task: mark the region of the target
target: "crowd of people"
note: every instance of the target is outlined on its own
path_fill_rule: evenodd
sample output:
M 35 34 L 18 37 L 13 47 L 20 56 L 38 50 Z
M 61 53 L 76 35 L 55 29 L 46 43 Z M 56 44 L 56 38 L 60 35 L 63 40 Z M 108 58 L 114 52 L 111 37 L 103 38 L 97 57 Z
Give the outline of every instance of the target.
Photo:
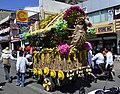
M 28 58 L 32 56 L 31 55 L 27 53 L 23 52 L 25 51 L 20 50 L 19 55 L 19 56 L 20 57 L 16 58 L 12 56 L 12 52 L 10 48 L 9 50 L 9 47 L 6 47 L 3 51 L 2 49 L 2 54 L 0 60 L 1 62 L 2 60 L 2 64 L 4 69 L 5 76 L 5 80 L 7 80 L 7 82 L 11 83 L 12 81 L 12 77 L 11 79 L 10 72 L 11 64 L 10 59 L 17 61 L 16 62 L 16 73 L 17 81 L 16 86 L 19 86 L 24 87 L 25 78 L 26 66 L 26 65 L 30 65 L 28 66 L 32 65 L 32 64 L 31 60 L 30 62 L 28 62 Z M 1 84 L 0 87 L 1 88 L 2 88 Z M 21 77 L 21 81 L 20 79 Z
M 107 71 L 111 71 L 112 72 L 113 71 L 114 63 L 114 58 L 113 53 L 110 47 L 109 48 L 99 49 L 97 49 L 97 51 L 95 55 L 93 55 L 91 50 L 88 51 L 88 63 L 91 67 L 95 74 L 105 75 L 106 70 Z M 110 72 L 109 77 L 112 81 L 113 79 L 113 77 L 111 73 Z

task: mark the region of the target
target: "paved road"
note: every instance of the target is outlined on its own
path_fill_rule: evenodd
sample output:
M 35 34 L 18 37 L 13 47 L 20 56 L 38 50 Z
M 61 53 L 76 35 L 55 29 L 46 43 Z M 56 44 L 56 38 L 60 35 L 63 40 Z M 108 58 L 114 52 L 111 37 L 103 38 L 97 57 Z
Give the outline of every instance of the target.
M 85 86 L 86 94 L 90 91 L 95 89 L 102 88 L 103 88 L 106 83 L 106 81 L 102 80 L 98 80 L 97 84 L 96 82 L 95 84 L 94 82 L 90 84 L 86 82 L 87 83 L 83 82 L 80 82 L 79 80 L 72 84 L 71 85 L 60 88 L 58 88 L 53 92 L 48 92 L 44 91 L 42 86 L 39 84 L 37 84 L 35 80 L 31 78 L 28 78 L 27 76 L 25 83 L 26 86 L 24 88 L 20 87 L 18 87 L 14 84 L 16 84 L 16 78 L 15 80 L 14 78 L 12 83 L 7 83 L 4 79 L 4 73 L 1 62 L 0 64 L 0 82 L 4 85 L 2 90 L 0 90 L 0 94 L 79 94 L 78 91 L 79 87 L 81 86 Z M 115 63 L 115 70 L 116 72 L 115 81 L 108 81 L 106 86 L 107 88 L 117 85 L 115 86 L 120 86 L 120 79 L 117 77 L 120 73 L 120 63 L 116 62 Z M 15 64 L 13 61 L 11 71 L 11 76 L 15 77 Z

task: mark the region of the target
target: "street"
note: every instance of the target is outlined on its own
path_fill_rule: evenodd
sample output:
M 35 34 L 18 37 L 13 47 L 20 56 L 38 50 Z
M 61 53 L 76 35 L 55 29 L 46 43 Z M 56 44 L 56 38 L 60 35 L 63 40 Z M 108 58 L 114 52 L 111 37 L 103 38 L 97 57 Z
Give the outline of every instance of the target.
M 116 75 L 115 77 L 115 81 L 108 81 L 107 84 L 105 80 L 98 80 L 97 83 L 92 82 L 91 84 L 83 82 L 76 81 L 76 82 L 71 84 L 71 85 L 60 88 L 56 88 L 56 90 L 52 92 L 47 92 L 43 89 L 42 85 L 38 84 L 37 83 L 34 79 L 27 77 L 26 78 L 25 82 L 25 86 L 24 88 L 17 86 L 16 86 L 15 69 L 15 62 L 12 62 L 11 73 L 11 75 L 13 79 L 12 83 L 9 83 L 4 80 L 4 73 L 1 62 L 0 65 L 0 82 L 2 83 L 3 87 L 0 91 L 0 94 L 79 94 L 79 90 L 78 92 L 80 86 L 85 86 L 86 94 L 91 91 L 97 89 L 102 89 L 106 84 L 106 88 L 109 88 L 113 86 L 120 86 L 120 78 L 119 80 L 118 75 L 120 74 L 119 67 L 120 69 L 120 64 L 117 60 L 117 62 L 115 62 L 115 71 Z

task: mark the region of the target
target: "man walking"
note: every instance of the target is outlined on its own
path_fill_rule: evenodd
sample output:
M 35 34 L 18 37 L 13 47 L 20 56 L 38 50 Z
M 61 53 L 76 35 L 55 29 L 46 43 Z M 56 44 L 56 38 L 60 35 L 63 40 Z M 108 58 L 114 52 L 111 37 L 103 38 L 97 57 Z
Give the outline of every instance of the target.
M 26 68 L 26 64 L 31 65 L 32 63 L 33 62 L 28 62 L 28 61 L 23 55 L 23 51 L 20 51 L 19 55 L 20 53 L 20 55 L 18 59 L 17 60 L 16 66 L 17 76 L 17 82 L 16 86 L 19 86 L 24 87 L 25 77 Z M 20 82 L 20 77 L 22 77 L 21 80 Z

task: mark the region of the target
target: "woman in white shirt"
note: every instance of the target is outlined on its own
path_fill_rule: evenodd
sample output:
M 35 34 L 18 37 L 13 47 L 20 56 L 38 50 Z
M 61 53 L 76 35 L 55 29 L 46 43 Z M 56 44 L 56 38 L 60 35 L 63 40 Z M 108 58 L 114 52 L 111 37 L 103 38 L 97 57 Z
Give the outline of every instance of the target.
M 95 60 L 95 63 L 100 70 L 101 72 L 102 75 L 104 73 L 103 69 L 104 71 L 104 65 L 105 65 L 104 61 L 104 57 L 102 53 L 102 51 L 103 50 L 99 49 L 98 48 L 97 53 L 92 59 L 94 62 Z

